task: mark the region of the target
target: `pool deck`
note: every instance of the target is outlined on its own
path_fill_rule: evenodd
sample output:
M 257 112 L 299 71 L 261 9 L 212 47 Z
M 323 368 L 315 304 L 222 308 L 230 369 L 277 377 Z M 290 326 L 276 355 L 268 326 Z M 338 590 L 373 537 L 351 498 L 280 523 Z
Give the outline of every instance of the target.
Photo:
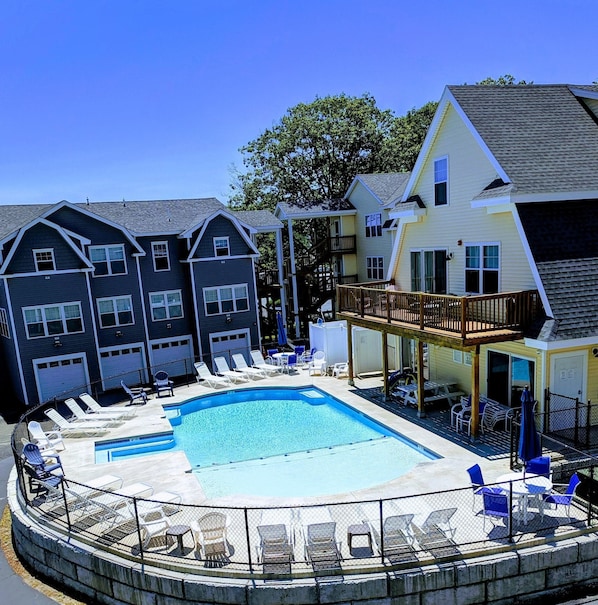
M 487 457 L 481 456 L 451 439 L 454 433 L 447 422 L 447 437 L 443 436 L 392 412 L 392 405 L 381 406 L 358 394 L 374 391 L 382 385 L 382 377 L 355 378 L 355 386 L 349 386 L 346 378 L 340 379 L 329 376 L 311 376 L 303 369 L 289 375 L 285 374 L 235 385 L 234 389 L 289 386 L 316 386 L 370 417 L 441 456 L 441 459 L 421 463 L 408 473 L 392 481 L 370 488 L 353 492 L 308 498 L 274 498 L 242 494 L 207 500 L 197 479 L 189 472 L 191 468 L 183 452 L 167 452 L 104 463 L 95 464 L 95 442 L 166 432 L 173 430 L 165 415 L 163 405 L 183 402 L 199 396 L 221 391 L 197 383 L 175 387 L 174 396 L 151 397 L 146 405 L 134 406 L 135 415 L 101 435 L 93 437 L 71 437 L 66 439 L 67 446 L 60 456 L 68 478 L 83 482 L 103 474 L 112 474 L 122 477 L 123 483 L 144 482 L 152 486 L 155 493 L 165 490 L 179 493 L 185 503 L 239 506 L 274 506 L 342 502 L 413 495 L 434 491 L 448 490 L 470 485 L 466 469 L 473 464 L 479 463 L 488 482 L 509 471 L 508 455 Z

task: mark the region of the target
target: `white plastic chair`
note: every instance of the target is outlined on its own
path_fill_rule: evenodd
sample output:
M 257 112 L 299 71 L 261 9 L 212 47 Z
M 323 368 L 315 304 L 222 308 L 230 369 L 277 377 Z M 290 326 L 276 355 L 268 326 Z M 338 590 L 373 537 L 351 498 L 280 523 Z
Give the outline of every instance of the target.
M 325 353 L 322 351 L 316 351 L 313 356 L 311 361 L 309 362 L 308 367 L 309 375 L 314 375 L 312 374 L 318 373 L 322 375 L 326 373 L 326 364 Z

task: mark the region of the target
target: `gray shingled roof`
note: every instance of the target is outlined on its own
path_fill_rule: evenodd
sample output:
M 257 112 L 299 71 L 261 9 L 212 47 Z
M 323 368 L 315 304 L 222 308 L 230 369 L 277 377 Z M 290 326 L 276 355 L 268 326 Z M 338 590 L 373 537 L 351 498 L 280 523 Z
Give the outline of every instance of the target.
M 517 204 L 518 214 L 554 318 L 558 322 L 549 335 L 555 339 L 579 338 L 598 335 L 598 200 Z
M 402 172 L 400 173 L 361 174 L 357 176 L 362 182 L 384 205 L 400 199 L 404 192 L 411 173 L 409 172 Z
M 0 240 L 42 215 L 52 204 L 25 204 L 21 205 L 0 205 Z
M 570 87 L 596 91 L 596 87 L 559 85 L 531 85 L 527 86 L 448 86 L 450 91 L 520 194 L 546 193 L 572 191 L 598 191 L 598 125 L 579 99 L 571 92 Z
M 283 223 L 279 219 L 275 217 L 273 213 L 268 210 L 251 210 L 245 211 L 239 210 L 229 211 L 240 220 L 245 223 L 259 230 L 269 230 L 281 228 L 283 227 Z
M 227 210 L 226 206 L 215 198 L 201 198 L 199 199 L 186 199 L 114 202 L 98 202 L 77 205 L 89 211 L 124 227 L 135 235 L 158 233 L 164 234 L 169 233 L 178 234 L 201 222 L 218 210 Z

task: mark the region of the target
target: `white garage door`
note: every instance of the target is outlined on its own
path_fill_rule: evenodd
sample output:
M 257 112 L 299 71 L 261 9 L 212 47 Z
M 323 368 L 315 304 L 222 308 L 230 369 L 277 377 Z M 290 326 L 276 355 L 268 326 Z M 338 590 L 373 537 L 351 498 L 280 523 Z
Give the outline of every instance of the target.
M 39 399 L 41 403 L 56 397 L 60 399 L 76 396 L 80 393 L 89 389 L 89 382 L 85 354 L 79 354 L 74 356 L 33 360 Z
M 104 390 L 119 388 L 121 380 L 130 386 L 135 386 L 147 382 L 147 373 L 144 360 L 143 349 L 141 345 L 130 345 L 126 347 L 115 349 L 105 349 L 100 351 L 101 367 Z
M 164 370 L 172 377 L 189 375 L 193 373 L 193 365 L 194 357 L 191 336 L 187 337 L 179 337 L 173 340 L 168 340 L 152 341 L 151 346 L 152 372 L 154 373 L 159 370 Z
M 216 356 L 224 356 L 230 366 L 232 362 L 232 354 L 242 353 L 248 363 L 250 360 L 250 343 L 249 330 L 240 332 L 236 332 L 218 333 L 210 335 L 210 347 L 212 359 Z

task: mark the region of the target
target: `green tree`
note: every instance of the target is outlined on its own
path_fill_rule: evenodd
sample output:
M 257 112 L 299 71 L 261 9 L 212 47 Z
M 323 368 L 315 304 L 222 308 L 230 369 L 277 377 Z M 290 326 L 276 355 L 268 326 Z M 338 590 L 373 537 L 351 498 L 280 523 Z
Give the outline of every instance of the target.
M 310 104 L 302 103 L 290 108 L 278 123 L 241 149 L 246 172 L 237 174 L 236 182 L 232 187 L 231 206 L 246 209 L 265 208 L 273 210 L 278 202 L 286 201 L 298 204 L 309 204 L 316 201 L 343 197 L 356 174 L 394 171 L 400 169 L 400 162 L 388 154 L 387 138 L 391 137 L 396 118 L 391 111 L 378 109 L 374 97 L 368 94 L 358 97 L 342 95 L 318 98 Z
M 476 83 L 476 84 L 481 85 L 496 85 L 501 86 L 524 85 L 529 85 L 533 84 L 533 81 L 527 82 L 523 80 L 516 82 L 514 76 L 506 74 L 496 79 L 488 77 L 483 80 Z

